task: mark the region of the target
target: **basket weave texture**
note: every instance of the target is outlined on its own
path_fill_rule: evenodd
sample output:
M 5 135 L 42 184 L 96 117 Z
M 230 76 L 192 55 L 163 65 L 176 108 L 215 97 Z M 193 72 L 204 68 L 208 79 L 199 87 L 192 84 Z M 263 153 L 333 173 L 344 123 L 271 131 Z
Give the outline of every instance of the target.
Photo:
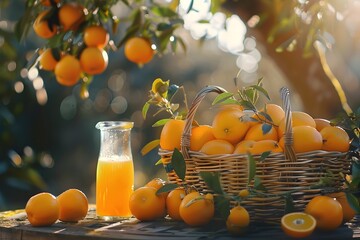
M 284 194 L 290 193 L 293 200 L 295 211 L 303 211 L 307 203 L 315 196 L 323 194 L 326 191 L 336 191 L 342 188 L 343 180 L 340 173 L 348 174 L 350 167 L 350 161 L 347 156 L 347 153 L 323 151 L 322 150 L 303 153 L 295 154 L 292 146 L 293 140 L 291 122 L 291 108 L 289 98 L 289 92 L 286 88 L 282 88 L 281 93 L 286 120 L 285 137 L 285 146 L 284 153 L 271 153 L 264 161 L 259 161 L 260 156 L 254 156 L 256 163 L 256 172 L 255 176 L 259 178 L 266 191 L 263 195 L 258 194 L 254 197 L 245 198 L 241 203 L 249 212 L 252 221 L 263 222 L 278 222 L 285 213 L 285 203 Z M 241 154 L 231 154 L 207 155 L 200 152 L 190 151 L 190 136 L 192 124 L 197 109 L 201 102 L 207 94 L 213 92 L 219 94 L 227 91 L 219 86 L 207 86 L 200 91 L 195 97 L 192 103 L 187 116 L 184 130 L 182 136 L 182 140 L 181 151 L 184 157 L 186 165 L 186 174 L 185 181 L 195 187 L 202 192 L 212 192 L 200 177 L 199 172 L 219 172 L 222 186 L 225 192 L 232 195 L 237 195 L 241 189 L 245 189 L 252 186 L 248 184 L 249 170 L 249 161 L 247 155 Z M 163 160 L 163 164 L 167 172 L 168 181 L 172 183 L 181 183 L 182 181 L 172 169 L 171 164 L 172 151 L 167 151 L 159 148 L 159 154 Z M 332 183 L 326 189 L 316 185 L 325 177 L 331 179 Z

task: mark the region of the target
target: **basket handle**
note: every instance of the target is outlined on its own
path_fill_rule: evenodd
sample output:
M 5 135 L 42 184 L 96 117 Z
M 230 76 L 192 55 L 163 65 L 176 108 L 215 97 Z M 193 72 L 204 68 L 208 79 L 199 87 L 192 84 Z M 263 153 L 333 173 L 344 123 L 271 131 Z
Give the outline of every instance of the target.
M 296 155 L 293 146 L 293 141 L 292 122 L 291 107 L 289 93 L 290 95 L 288 88 L 284 87 L 283 86 L 280 90 L 281 97 L 283 102 L 283 105 L 285 113 L 285 123 L 284 146 L 284 150 L 285 158 L 292 162 L 294 162 L 298 159 L 296 159 Z
M 218 86 L 210 85 L 205 87 L 200 91 L 199 91 L 192 102 L 191 106 L 186 117 L 185 125 L 182 136 L 181 141 L 181 150 L 183 155 L 185 159 L 189 159 L 190 157 L 188 152 L 190 148 L 190 140 L 192 124 L 195 116 L 195 114 L 200 104 L 207 94 L 212 92 L 220 94 L 228 91 Z

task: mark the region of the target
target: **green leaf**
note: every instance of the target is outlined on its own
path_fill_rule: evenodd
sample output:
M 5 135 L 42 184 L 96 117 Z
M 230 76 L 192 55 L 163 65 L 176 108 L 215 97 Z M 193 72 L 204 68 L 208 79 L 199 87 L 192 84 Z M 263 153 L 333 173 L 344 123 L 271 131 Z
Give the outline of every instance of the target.
M 162 164 L 162 158 L 160 158 L 155 164 L 155 166 Z
M 220 103 L 234 96 L 233 93 L 227 92 L 223 92 L 225 93 L 222 93 L 218 95 L 217 95 L 212 104 L 213 105 Z
M 145 120 L 146 118 L 146 116 L 150 106 L 151 105 L 147 102 L 146 102 L 143 107 L 142 110 L 142 115 Z
M 177 175 L 181 180 L 185 181 L 186 168 L 186 164 L 183 156 L 181 152 L 176 148 L 175 148 L 172 155 L 171 161 L 172 167 L 173 165 L 174 170 Z
M 258 85 L 254 85 L 251 87 L 262 93 L 266 98 L 270 100 L 270 97 L 267 91 L 262 87 Z
M 179 86 L 174 84 L 171 84 L 168 89 L 167 99 L 170 101 L 175 94 L 176 94 L 179 89 Z
M 157 139 L 155 140 L 154 140 L 148 143 L 141 149 L 141 153 L 143 156 L 150 152 L 152 150 L 159 146 L 160 141 L 161 140 Z
M 260 157 L 259 161 L 264 161 L 271 153 L 271 151 L 265 151 L 267 152 L 263 152 Z
M 167 30 L 172 28 L 172 25 L 167 23 L 162 22 L 157 25 L 157 29 L 158 31 L 162 31 Z
M 260 178 L 256 176 L 254 178 L 254 189 L 259 190 L 267 191 L 267 190 L 263 184 L 262 183 Z
M 245 110 L 251 110 L 255 112 L 256 110 L 256 108 L 250 101 L 242 100 L 240 101 L 240 105 L 244 107 Z
M 157 6 L 155 6 L 151 8 L 151 11 L 156 15 L 162 17 L 170 17 L 168 18 L 174 17 L 178 15 L 176 12 L 169 8 L 165 7 Z
M 258 112 L 258 114 L 264 117 L 267 121 L 272 122 L 271 116 L 265 112 Z
M 157 127 L 165 125 L 169 120 L 172 120 L 170 119 L 162 119 L 160 120 L 159 120 L 152 125 L 152 127 Z
M 360 207 L 358 199 L 351 193 L 347 192 L 345 192 L 346 198 L 351 208 L 355 210 L 358 215 L 360 212 Z
M 184 52 L 186 52 L 187 51 L 187 47 L 183 39 L 182 38 L 177 36 L 176 38 L 181 47 L 183 48 Z
M 264 124 L 266 123 L 262 124 L 262 131 L 263 135 L 267 134 L 272 128 L 272 125 L 268 124 Z
M 256 172 L 256 162 L 253 156 L 249 153 L 247 154 L 248 164 L 248 185 L 255 176 Z
M 164 185 L 156 191 L 156 195 L 160 195 L 162 193 L 169 192 L 179 187 L 179 185 L 172 183 L 168 183 Z
M 219 172 L 200 172 L 199 174 L 200 176 L 211 190 L 215 193 L 222 194 L 224 193 L 220 182 L 220 176 Z
M 287 193 L 285 196 L 285 210 L 284 208 L 285 214 L 287 213 L 294 212 L 295 208 L 294 202 L 292 197 L 290 193 Z
M 228 217 L 230 213 L 230 200 L 228 199 L 223 195 L 218 195 L 216 196 L 215 197 L 215 208 L 216 210 L 225 221 Z

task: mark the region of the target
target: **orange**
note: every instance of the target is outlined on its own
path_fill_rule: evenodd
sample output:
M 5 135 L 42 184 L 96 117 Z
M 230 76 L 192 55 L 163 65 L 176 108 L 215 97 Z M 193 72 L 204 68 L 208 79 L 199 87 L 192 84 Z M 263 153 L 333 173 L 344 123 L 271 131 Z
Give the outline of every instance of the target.
M 59 84 L 66 86 L 72 86 L 76 84 L 79 80 L 81 76 L 81 68 L 79 60 L 74 57 L 74 56 L 70 55 L 66 55 L 58 62 L 55 68 L 55 75 L 57 80 Z
M 229 142 L 224 140 L 218 139 L 213 139 L 215 140 L 211 140 L 205 143 L 200 150 L 200 152 L 204 152 L 203 153 L 208 155 L 221 154 L 232 154 L 234 151 L 234 146 Z
M 356 214 L 356 211 L 352 208 L 347 200 L 346 196 L 344 192 L 336 192 L 338 193 L 333 193 L 328 195 L 328 196 L 333 198 L 339 202 L 341 204 L 343 213 L 343 222 L 348 222 L 353 219 Z
M 259 111 L 265 113 L 270 117 L 272 122 L 275 126 L 279 126 L 281 120 L 285 117 L 285 113 L 282 107 L 276 104 L 268 103 L 269 104 L 265 104 L 265 107 Z M 260 114 L 259 113 L 257 118 L 257 115 L 255 118 L 260 119 L 260 120 L 269 122 L 269 119 L 268 119 L 264 116 Z
M 215 138 L 212 131 L 212 127 L 208 125 L 201 125 L 199 126 L 193 127 L 191 131 L 190 144 L 190 150 L 195 151 L 199 151 L 203 145 L 207 142 L 211 140 L 214 140 Z
M 244 139 L 247 140 L 252 140 L 256 141 L 265 140 L 273 140 L 278 141 L 278 136 L 277 129 L 273 126 L 268 124 L 258 123 L 250 127 L 246 134 Z M 264 134 L 263 127 L 268 127 L 271 129 L 265 133 Z
M 157 190 L 164 186 L 166 183 L 167 182 L 160 178 L 153 178 L 153 179 L 149 181 L 149 182 L 144 185 L 147 187 L 152 187 L 156 189 Z
M 277 141 L 271 140 L 263 140 L 255 142 L 254 143 L 248 150 L 251 154 L 255 155 L 259 155 L 265 152 L 269 151 L 274 153 L 278 153 L 283 152 L 283 150 L 279 145 Z
M 317 196 L 312 198 L 306 206 L 305 211 L 308 214 L 312 215 L 316 220 L 316 228 L 323 230 L 334 230 L 339 227 L 342 223 L 343 219 L 343 212 L 342 207 L 340 203 L 334 199 L 328 196 Z
M 108 44 L 109 38 L 109 33 L 101 26 L 95 25 L 94 25 L 87 27 L 84 31 L 84 37 L 83 35 L 84 43 L 87 45 L 85 46 L 92 47 L 103 48 Z
M 309 214 L 308 214 L 301 212 L 292 212 L 294 213 L 289 213 L 285 215 L 281 218 L 281 226 L 284 233 L 291 237 L 298 238 L 304 238 L 310 236 L 313 232 L 316 226 L 316 219 Z
M 79 5 L 75 3 L 66 3 L 60 7 L 58 14 L 59 20 L 60 23 L 63 28 L 63 31 L 74 30 L 76 30 L 79 26 L 85 19 L 84 11 L 83 10 L 83 6 Z
M 47 192 L 43 192 L 33 196 L 27 201 L 25 209 L 26 214 L 29 221 L 32 226 L 49 226 L 53 224 L 58 220 L 59 216 L 59 204 L 55 196 Z
M 320 132 L 324 127 L 331 126 L 330 121 L 326 119 L 320 118 L 314 118 L 314 120 L 316 124 L 316 129 Z
M 87 214 L 88 210 L 88 200 L 85 194 L 81 191 L 77 189 L 69 189 L 61 193 L 57 198 L 59 205 L 60 209 L 59 220 L 66 222 L 76 222 L 80 220 L 84 219 Z
M 250 223 L 250 217 L 248 212 L 244 207 L 240 206 L 234 206 L 230 211 L 230 213 L 228 217 L 227 216 L 226 225 L 227 229 L 230 233 L 235 235 L 239 235 L 243 234 Z
M 306 126 L 296 126 L 298 127 L 293 127 L 293 143 L 294 151 L 297 153 L 307 152 L 312 151 L 319 150 L 321 149 L 323 144 L 322 142 L 323 140 L 321 135 L 314 127 Z M 285 150 L 284 141 L 284 137 L 282 137 L 279 142 L 280 147 Z
M 103 72 L 104 72 L 107 67 L 108 63 L 108 56 L 106 51 L 98 48 L 96 47 L 86 47 L 81 53 L 80 57 L 80 61 L 81 69 L 86 73 L 92 75 L 99 74 Z
M 52 2 L 54 2 L 56 4 L 60 2 L 60 0 L 41 0 L 41 4 L 45 6 L 51 6 Z
M 250 123 L 243 120 L 244 112 L 238 109 L 230 108 L 232 109 L 224 109 L 219 111 L 215 116 L 212 123 L 213 133 L 215 138 L 224 140 L 228 141 L 233 144 L 240 142 L 244 138 L 246 133 L 250 126 Z
M 245 154 L 250 151 L 248 150 L 254 145 L 255 141 L 253 140 L 243 140 L 236 145 L 233 153 L 236 154 Z
M 180 216 L 183 221 L 190 226 L 202 226 L 208 224 L 212 220 L 215 211 L 214 202 L 211 194 L 207 194 L 205 197 L 198 192 L 192 192 L 187 194 L 181 202 L 179 209 Z
M 130 195 L 129 205 L 131 213 L 138 219 L 142 221 L 148 221 L 164 217 L 166 213 L 166 208 L 165 197 L 157 196 L 156 193 L 157 189 L 152 187 L 148 187 L 144 186 L 137 189 Z
M 292 127 L 301 126 L 309 126 L 315 128 L 316 128 L 316 124 L 314 119 L 308 114 L 304 112 L 297 111 L 293 111 L 291 114 L 292 118 Z M 278 131 L 279 138 L 282 137 L 285 132 L 285 118 L 284 118 L 280 121 Z
M 124 46 L 124 53 L 126 58 L 130 61 L 139 64 L 143 64 L 147 63 L 152 60 L 154 54 L 154 50 L 151 47 L 151 42 L 147 39 L 140 37 L 133 37 L 126 41 L 126 42 Z
M 45 18 L 49 12 L 49 10 L 45 10 L 38 15 L 33 24 L 33 28 L 36 34 L 40 37 L 46 39 L 48 39 L 52 37 L 56 34 L 57 30 L 57 26 L 54 24 L 51 25 L 51 29 L 49 26 L 49 23 L 47 19 L 45 19 Z
M 345 130 L 340 127 L 336 126 L 328 126 L 323 128 L 320 132 L 322 136 L 323 140 L 322 150 L 329 151 L 333 151 L 346 152 L 349 150 L 350 146 L 350 140 L 349 136 Z
M 165 123 L 165 124 L 162 129 L 160 136 L 160 146 L 162 149 L 169 150 L 174 150 L 176 147 L 179 151 L 181 147 L 181 138 L 184 128 L 185 124 L 185 120 L 172 119 Z
M 174 220 L 182 220 L 179 210 L 180 205 L 186 194 L 185 189 L 183 188 L 177 188 L 171 191 L 170 191 L 166 199 L 166 207 L 168 215 Z
M 250 193 L 248 189 L 244 189 L 240 190 L 240 191 L 238 195 L 243 198 L 247 197 L 251 194 Z
M 39 63 L 41 68 L 47 71 L 52 71 L 54 70 L 56 65 L 58 62 L 54 57 L 52 53 L 52 49 L 48 48 L 43 52 L 41 53 Z

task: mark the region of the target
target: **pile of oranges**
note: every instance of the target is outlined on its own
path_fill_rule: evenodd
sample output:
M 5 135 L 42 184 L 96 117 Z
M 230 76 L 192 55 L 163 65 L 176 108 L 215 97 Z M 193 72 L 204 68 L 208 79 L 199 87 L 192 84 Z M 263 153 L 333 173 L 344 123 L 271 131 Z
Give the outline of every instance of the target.
M 216 154 L 245 154 L 249 153 L 254 155 L 269 151 L 275 153 L 284 152 L 285 112 L 279 105 L 268 103 L 264 108 L 257 113 L 246 111 L 239 105 L 232 105 L 221 108 L 214 117 L 211 125 L 197 125 L 192 127 L 190 141 L 190 150 L 195 151 L 199 151 L 209 155 Z M 318 150 L 345 152 L 349 150 L 350 144 L 350 140 L 346 131 L 340 127 L 331 125 L 329 120 L 318 118 L 315 119 L 305 112 L 295 111 L 290 114 L 292 115 L 293 148 L 296 153 L 300 153 Z M 174 119 L 170 119 L 163 127 L 160 137 L 160 148 L 168 150 L 180 149 L 181 136 L 183 132 L 185 124 L 185 120 Z
M 35 195 L 30 198 L 27 203 L 25 207 L 25 211 L 28 219 L 31 225 L 36 227 L 45 226 L 49 226 L 53 224 L 58 220 L 65 222 L 76 222 L 83 219 L 87 215 L 88 209 L 88 200 L 85 194 L 81 191 L 77 189 L 68 189 L 56 197 L 52 194 L 48 192 L 43 192 Z

